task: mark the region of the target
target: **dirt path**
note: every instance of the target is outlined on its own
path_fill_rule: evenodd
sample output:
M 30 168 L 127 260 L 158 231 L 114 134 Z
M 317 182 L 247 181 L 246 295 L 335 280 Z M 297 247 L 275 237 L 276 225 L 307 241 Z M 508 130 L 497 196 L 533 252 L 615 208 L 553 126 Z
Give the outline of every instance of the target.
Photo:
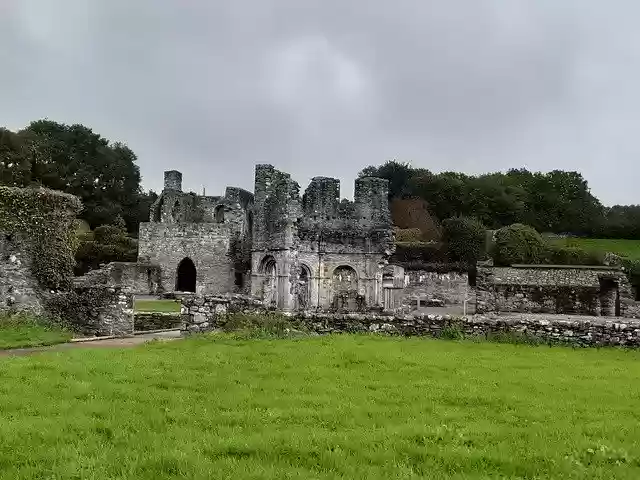
M 179 331 L 137 335 L 135 337 L 119 338 L 81 342 L 75 342 L 43 347 L 35 347 L 4 350 L 0 350 L 0 357 L 17 356 L 22 356 L 45 352 L 52 352 L 83 348 L 115 348 L 130 347 L 142 344 L 156 339 L 161 340 L 176 340 L 181 338 Z

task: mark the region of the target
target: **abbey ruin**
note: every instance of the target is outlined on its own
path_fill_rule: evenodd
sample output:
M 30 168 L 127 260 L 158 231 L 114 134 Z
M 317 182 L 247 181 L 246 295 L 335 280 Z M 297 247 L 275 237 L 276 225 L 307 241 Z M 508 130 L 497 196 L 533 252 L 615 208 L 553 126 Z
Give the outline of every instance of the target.
M 257 165 L 255 172 L 254 194 L 241 189 L 228 187 L 223 197 L 197 195 L 181 192 L 182 174 L 176 171 L 165 172 L 164 190 L 151 209 L 150 221 L 140 225 L 139 246 L 139 263 L 157 265 L 161 271 L 162 284 L 165 290 L 203 294 L 248 293 L 263 300 L 265 304 L 284 311 L 313 309 L 317 308 L 356 311 L 374 307 L 391 307 L 392 296 L 385 292 L 385 276 L 394 275 L 404 282 L 404 271 L 386 267 L 394 248 L 393 229 L 388 202 L 387 181 L 379 178 L 360 178 L 355 181 L 355 201 L 340 200 L 339 179 L 315 177 L 301 196 L 300 187 L 290 176 L 269 165 Z
M 338 331 L 381 331 L 402 334 L 435 334 L 453 322 L 466 332 L 485 333 L 502 329 L 525 331 L 584 344 L 640 344 L 640 300 L 620 267 L 613 265 L 588 266 L 516 265 L 496 267 L 482 262 L 468 271 L 435 271 L 397 255 L 386 180 L 367 176 L 355 180 L 354 201 L 340 200 L 340 180 L 315 176 L 303 193 L 291 176 L 268 165 L 256 165 L 254 192 L 228 186 L 223 196 L 206 196 L 182 191 L 182 173 L 175 171 L 164 172 L 164 189 L 149 212 L 149 221 L 140 225 L 137 262 L 113 262 L 74 279 L 72 220 L 82 206 L 75 197 L 44 189 L 0 188 L 0 211 L 5 217 L 0 226 L 0 311 L 28 311 L 61 317 L 83 335 L 132 335 L 135 330 L 134 296 L 172 297 L 182 301 L 181 329 L 192 333 L 218 328 L 229 313 L 278 311 L 303 320 L 313 330 L 322 333 Z M 139 316 L 139 321 L 158 326 L 158 318 Z

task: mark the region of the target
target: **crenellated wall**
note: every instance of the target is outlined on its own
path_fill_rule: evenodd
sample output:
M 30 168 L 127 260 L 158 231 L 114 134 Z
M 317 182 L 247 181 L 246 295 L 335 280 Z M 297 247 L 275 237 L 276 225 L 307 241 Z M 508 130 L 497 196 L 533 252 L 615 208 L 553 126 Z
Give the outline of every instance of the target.
M 388 203 L 388 180 L 374 178 L 361 178 L 355 181 L 354 201 L 340 200 L 340 184 L 338 178 L 314 177 L 300 199 L 299 186 L 288 174 L 279 171 L 270 165 L 257 165 L 256 170 L 252 265 L 252 293 L 271 305 L 284 310 L 295 310 L 315 308 L 341 310 L 359 310 L 375 307 L 383 308 L 382 271 L 394 249 L 393 232 Z
M 197 195 L 193 193 L 184 193 L 181 189 L 182 175 L 176 171 L 165 172 L 165 189 L 151 208 L 150 222 L 140 224 L 138 263 L 157 265 L 161 271 L 161 283 L 164 291 L 184 290 L 215 294 L 219 293 L 248 291 L 251 262 L 251 231 L 253 227 L 253 194 L 240 188 L 228 187 L 223 197 Z

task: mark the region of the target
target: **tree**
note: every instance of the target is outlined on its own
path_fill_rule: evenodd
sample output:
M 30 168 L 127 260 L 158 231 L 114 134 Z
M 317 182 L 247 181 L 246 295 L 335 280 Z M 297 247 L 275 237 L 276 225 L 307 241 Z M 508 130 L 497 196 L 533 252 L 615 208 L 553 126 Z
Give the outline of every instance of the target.
M 110 223 L 119 215 L 125 219 L 129 231 L 136 231 L 142 215 L 141 209 L 148 206 L 148 197 L 140 190 L 140 175 L 136 155 L 125 144 L 110 142 L 89 128 L 79 124 L 68 125 L 48 120 L 37 120 L 16 134 L 4 130 L 0 131 L 0 155 L 1 163 L 0 180 L 3 184 L 20 185 L 39 184 L 52 189 L 59 190 L 76 195 L 82 200 L 84 207 L 81 217 L 93 228 Z
M 114 219 L 113 224 L 100 226 L 93 231 L 79 233 L 78 246 L 76 253 L 76 275 L 82 275 L 92 270 L 98 269 L 101 265 L 116 261 L 127 261 L 132 262 L 136 260 L 137 256 L 137 242 L 127 234 L 125 227 L 125 220 L 119 216 Z
M 538 264 L 543 262 L 546 251 L 546 244 L 543 238 L 536 230 L 529 226 L 520 224 L 515 224 L 499 229 L 495 234 L 495 242 L 492 248 L 492 255 L 496 264 L 507 266 L 515 264 Z
M 443 239 L 446 243 L 449 260 L 465 262 L 469 264 L 474 264 L 481 258 L 485 246 L 486 232 L 484 225 L 475 218 L 465 217 L 455 217 L 443 221 Z
M 0 128 L 0 182 L 2 185 L 22 187 L 28 185 L 29 179 L 30 163 L 28 159 L 28 151 L 22 138 L 17 134 L 5 128 Z
M 410 186 L 410 180 L 413 174 L 413 170 L 408 163 L 402 163 L 394 160 L 387 162 L 379 167 L 370 166 L 365 168 L 359 173 L 359 177 L 363 177 L 370 176 L 383 178 L 389 180 L 389 198 L 403 198 L 411 195 Z

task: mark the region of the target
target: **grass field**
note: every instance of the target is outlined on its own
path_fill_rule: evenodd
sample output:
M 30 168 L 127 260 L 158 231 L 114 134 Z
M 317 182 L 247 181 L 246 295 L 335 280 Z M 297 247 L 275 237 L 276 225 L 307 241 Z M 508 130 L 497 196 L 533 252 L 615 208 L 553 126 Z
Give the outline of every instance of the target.
M 360 336 L 313 337 L 296 340 L 240 340 L 218 335 L 120 350 L 103 349 L 79 350 L 0 360 L 0 479 L 284 479 L 375 479 L 444 478 L 467 479 L 640 479 L 640 351 L 582 349 Z
M 135 311 L 142 312 L 153 312 L 176 313 L 180 313 L 181 305 L 180 301 L 170 300 L 162 300 L 158 299 L 146 300 L 139 299 L 141 300 L 135 300 Z
M 67 342 L 73 337 L 70 332 L 54 326 L 47 325 L 35 319 L 25 316 L 17 316 L 15 317 L 0 317 L 0 350 L 18 348 L 50 345 Z
M 640 241 L 636 240 L 610 239 L 575 238 L 562 238 L 560 239 L 553 239 L 554 243 L 561 245 L 582 247 L 586 250 L 612 252 L 630 259 L 640 260 Z

